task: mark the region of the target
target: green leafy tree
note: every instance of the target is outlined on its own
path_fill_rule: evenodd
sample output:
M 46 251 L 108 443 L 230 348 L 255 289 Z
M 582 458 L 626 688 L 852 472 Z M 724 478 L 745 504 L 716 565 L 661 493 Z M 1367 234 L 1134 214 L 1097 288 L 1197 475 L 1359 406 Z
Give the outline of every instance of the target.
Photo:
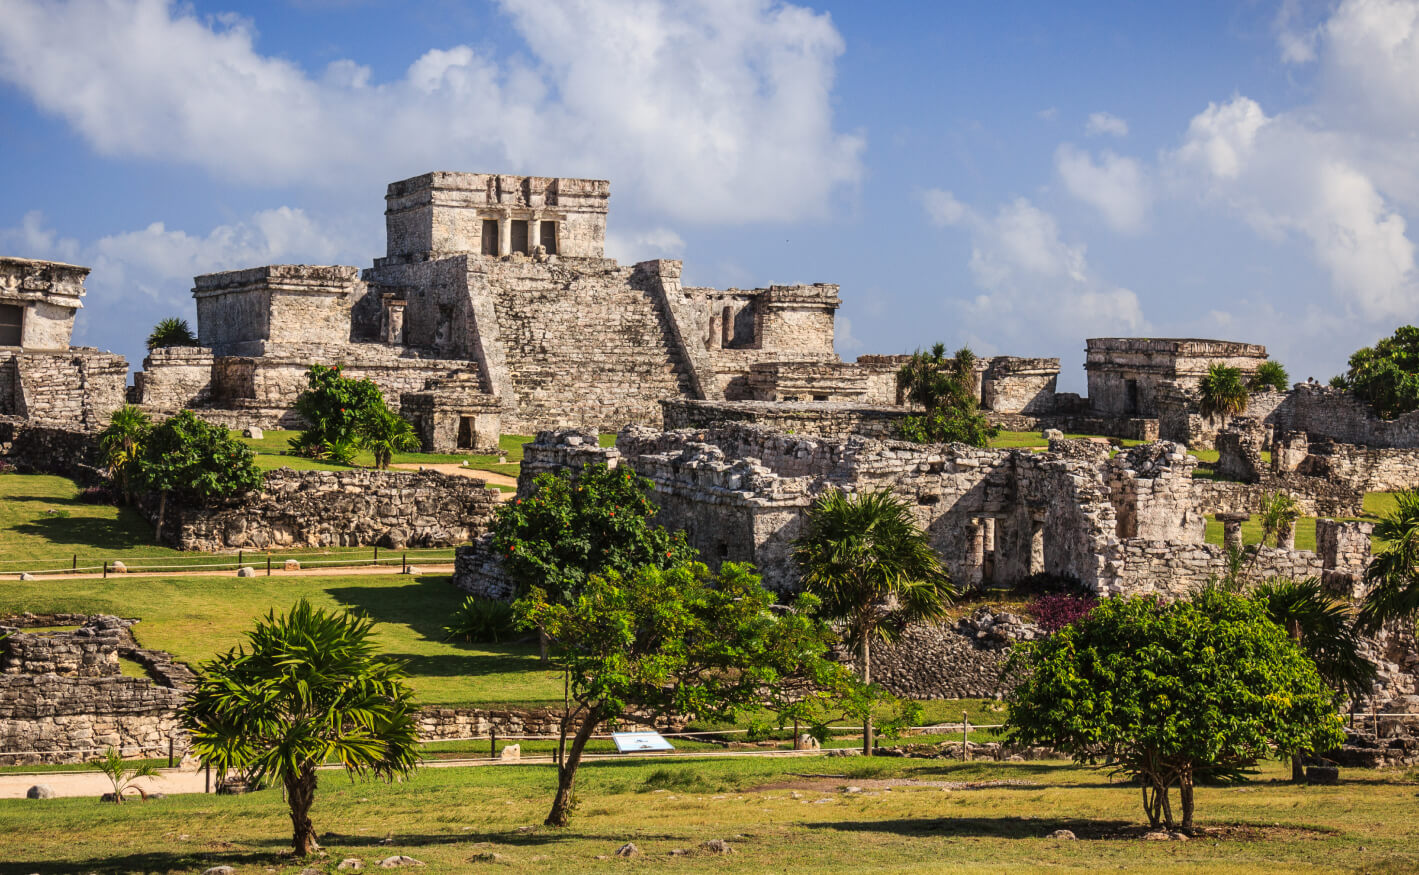
M 111 414 L 109 425 L 98 435 L 98 444 L 101 458 L 126 501 L 131 500 L 135 478 L 146 440 L 152 428 L 151 417 L 136 406 L 126 404 Z
M 1278 362 L 1269 360 L 1262 363 L 1247 381 L 1248 388 L 1252 391 L 1258 391 L 1273 390 L 1279 392 L 1286 392 L 1290 387 L 1290 379 L 1287 370 Z
M 321 451 L 329 452 L 331 447 L 354 446 L 360 436 L 360 423 L 386 407 L 382 393 L 375 383 L 367 379 L 354 379 L 342 376 L 340 364 L 330 367 L 316 364 L 307 371 L 308 387 L 296 400 L 294 408 L 307 424 L 307 428 L 291 441 L 292 447 L 306 456 Z
M 412 424 L 401 416 L 381 405 L 367 410 L 357 423 L 357 441 L 359 446 L 372 452 L 377 469 L 388 469 L 394 453 L 420 450 L 421 442 Z
M 1382 339 L 1375 346 L 1359 349 L 1349 358 L 1349 369 L 1344 378 L 1345 388 L 1349 388 L 1357 397 L 1369 403 L 1378 415 L 1385 418 L 1392 418 L 1419 409 L 1419 326 L 1402 326 L 1391 337 Z
M 183 722 L 192 734 L 192 748 L 205 763 L 242 773 L 259 786 L 279 781 L 284 787 L 293 827 L 292 847 L 299 857 L 319 851 L 310 814 L 317 787 L 317 768 L 327 762 L 339 762 L 349 775 L 403 776 L 417 764 L 416 707 L 401 666 L 378 656 L 370 620 L 343 612 L 327 612 L 301 600 L 284 616 L 269 612 L 247 636 L 248 642 L 201 666 L 196 687 L 183 711 Z
M 730 720 L 739 709 L 760 705 L 774 708 L 805 690 L 832 691 L 853 685 L 849 672 L 825 657 L 834 637 L 826 623 L 815 616 L 813 596 L 803 594 L 791 609 L 781 609 L 750 567 L 726 562 L 716 575 L 697 562 L 668 569 L 645 567 L 624 575 L 614 570 L 589 578 L 574 601 L 565 604 L 537 588 L 516 604 L 522 624 L 546 629 L 555 643 L 552 661 L 567 673 L 570 705 L 562 724 L 557 790 L 546 824 L 567 826 L 572 811 L 574 781 L 587 740 L 606 722 L 628 717 L 642 723 L 667 714 L 692 714 L 706 720 Z
M 641 566 L 672 567 L 697 558 L 682 532 L 670 532 L 652 522 L 658 508 L 650 498 L 652 483 L 623 465 L 613 468 L 600 464 L 584 466 L 580 472 L 565 470 L 537 475 L 529 496 L 499 505 L 492 529 L 492 544 L 522 594 L 537 586 L 555 601 L 569 601 L 592 574 L 612 570 L 627 574 Z
M 144 762 L 131 765 L 124 760 L 120 750 L 110 746 L 103 755 L 92 761 L 91 765 L 109 779 L 113 787 L 112 802 L 123 803 L 125 793 L 131 790 L 138 793 L 146 801 L 147 793 L 141 787 L 137 787 L 134 783 L 138 778 L 159 778 L 160 774 L 152 763 Z
M 1117 769 L 1141 782 L 1144 809 L 1151 826 L 1175 826 L 1169 791 L 1178 786 L 1183 830 L 1194 826 L 1194 788 L 1197 780 L 1237 780 L 1257 761 L 1273 753 L 1330 749 L 1344 738 L 1334 695 L 1303 651 L 1253 600 L 1209 588 L 1192 600 L 1167 603 L 1155 598 L 1107 598 L 1085 617 L 1044 640 L 1021 645 L 1019 653 L 1030 673 L 1008 698 L 1007 739 L 1012 744 L 1049 744 L 1086 763 L 1108 758 Z
M 821 496 L 808 511 L 803 535 L 794 543 L 793 552 L 805 589 L 821 600 L 823 615 L 844 624 L 847 641 L 857 652 L 863 683 L 871 684 L 871 640 L 894 640 L 909 623 L 939 620 L 954 594 L 948 575 L 907 505 L 886 490 L 854 495 L 832 489 Z M 864 754 L 871 756 L 873 748 L 871 711 L 864 718 Z
M 1412 622 L 1419 618 L 1419 491 L 1403 491 L 1395 495 L 1396 507 L 1377 522 L 1372 534 L 1385 545 L 1367 567 L 1365 575 L 1370 590 L 1362 605 L 1359 620 L 1360 628 L 1373 632 L 1390 622 Z
M 151 351 L 157 348 L 166 347 L 194 347 L 200 345 L 197 337 L 192 331 L 185 319 L 171 317 L 160 320 L 147 338 L 147 349 Z
M 183 411 L 149 430 L 136 466 L 135 486 L 159 494 L 159 504 L 155 526 L 155 538 L 160 537 L 168 498 L 173 493 L 203 501 L 233 496 L 260 489 L 264 477 L 256 465 L 252 450 L 231 436 L 226 428 L 205 422 L 189 411 Z
M 924 413 L 906 417 L 899 428 L 899 435 L 905 440 L 921 443 L 932 442 L 958 442 L 983 448 L 999 432 L 978 411 L 977 399 L 973 390 L 975 355 L 969 348 L 960 348 L 951 359 L 945 358 L 945 345 L 938 343 L 929 351 L 918 350 L 900 368 L 897 375 L 898 388 L 909 403 L 921 407 Z
M 1248 400 L 1248 390 L 1243 381 L 1241 369 L 1218 362 L 1211 362 L 1199 383 L 1200 399 L 1200 413 L 1209 419 L 1237 415 L 1246 411 Z
M 1324 681 L 1334 689 L 1352 699 L 1368 692 L 1376 676 L 1376 667 L 1362 655 L 1360 638 L 1354 624 L 1350 606 L 1326 592 L 1318 578 L 1310 577 L 1299 581 L 1283 578 L 1272 578 L 1257 586 L 1250 596 L 1263 606 L 1269 618 L 1283 628 L 1311 659 Z M 1292 754 L 1293 781 L 1304 780 L 1302 750 Z

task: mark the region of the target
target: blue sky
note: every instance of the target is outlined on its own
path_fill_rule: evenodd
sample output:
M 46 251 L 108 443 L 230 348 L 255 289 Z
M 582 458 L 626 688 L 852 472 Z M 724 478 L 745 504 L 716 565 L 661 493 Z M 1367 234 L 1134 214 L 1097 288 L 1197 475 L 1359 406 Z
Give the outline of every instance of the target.
M 1419 287 L 1411 227 L 1419 206 L 1419 0 L 1207 3 L 856 3 L 800 5 L 740 0 L 505 0 L 495 3 L 310 0 L 258 3 L 139 0 L 5 0 L 0 26 L 1 253 L 75 261 L 95 267 L 75 341 L 123 352 L 136 367 L 147 331 L 163 315 L 192 316 L 192 274 L 275 262 L 369 264 L 383 249 L 382 193 L 387 182 L 435 169 L 594 176 L 612 180 L 611 254 L 623 260 L 683 257 L 687 282 L 723 287 L 823 281 L 841 283 L 839 353 L 898 352 L 939 340 L 990 354 L 1060 356 L 1063 389 L 1081 390 L 1083 339 L 1114 334 L 1223 337 L 1267 344 L 1298 380 L 1342 371 L 1348 353 L 1413 320 Z

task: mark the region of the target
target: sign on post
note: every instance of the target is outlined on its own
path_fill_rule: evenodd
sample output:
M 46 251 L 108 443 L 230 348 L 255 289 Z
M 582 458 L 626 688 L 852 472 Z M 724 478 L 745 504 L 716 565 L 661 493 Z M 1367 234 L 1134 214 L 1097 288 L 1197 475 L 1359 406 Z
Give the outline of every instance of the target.
M 613 733 L 612 738 L 619 752 L 666 751 L 675 749 L 659 732 L 648 731 L 640 732 Z

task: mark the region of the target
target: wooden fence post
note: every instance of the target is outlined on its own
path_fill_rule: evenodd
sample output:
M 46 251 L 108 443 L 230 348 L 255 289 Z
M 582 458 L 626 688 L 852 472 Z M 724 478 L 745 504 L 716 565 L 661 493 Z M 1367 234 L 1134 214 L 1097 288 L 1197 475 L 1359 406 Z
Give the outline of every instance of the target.
M 963 712 L 963 728 L 962 759 L 963 762 L 968 759 L 968 745 L 969 723 L 968 712 Z
M 272 570 L 272 561 L 270 553 L 268 551 L 266 558 L 266 565 L 267 577 L 271 576 Z
M 496 746 L 496 729 L 490 729 L 490 759 L 497 759 Z
M 103 579 L 106 579 L 108 572 L 108 562 L 106 559 L 103 564 Z

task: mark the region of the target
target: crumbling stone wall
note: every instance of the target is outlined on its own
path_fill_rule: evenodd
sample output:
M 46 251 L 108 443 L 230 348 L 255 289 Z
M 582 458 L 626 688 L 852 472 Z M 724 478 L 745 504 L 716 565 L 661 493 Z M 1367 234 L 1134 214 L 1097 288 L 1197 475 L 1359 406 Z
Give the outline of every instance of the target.
M 26 420 L 13 418 L 0 420 L 0 456 L 13 464 L 22 472 L 51 473 L 82 480 L 93 479 L 97 474 L 97 444 L 95 432 L 41 424 Z
M 955 624 L 915 624 L 907 627 L 896 641 L 874 642 L 872 648 L 872 680 L 896 695 L 916 699 L 995 698 L 1009 691 L 1021 678 L 1020 672 L 1006 672 L 1013 644 L 1020 640 L 1031 640 L 1040 634 L 1038 628 L 1022 622 L 1011 614 L 983 608 Z M 839 650 L 839 657 L 844 663 L 855 667 L 854 655 L 844 648 Z
M 150 350 L 143 362 L 143 369 L 134 374 L 133 402 L 152 410 L 163 411 L 178 411 L 185 408 L 203 405 L 210 400 L 214 361 L 212 349 L 200 347 L 165 347 Z
M 179 754 L 188 747 L 177 714 L 186 696 L 182 684 L 192 676 L 184 670 L 158 676 L 163 682 L 120 675 L 119 655 L 148 656 L 153 664 L 164 664 L 167 655 L 137 650 L 127 630 L 134 621 L 114 617 L 28 616 L 0 620 L 0 697 L 0 765 L 85 762 L 113 745 L 131 756 L 140 752 L 155 756 L 167 751 L 170 738 Z M 37 626 L 78 624 L 75 631 L 26 632 Z
M 66 426 L 97 430 L 106 425 L 112 412 L 126 402 L 127 364 L 123 357 L 89 348 L 72 348 L 64 352 L 40 352 L 24 351 L 0 354 L 0 415 L 18 416 L 39 422 L 62 423 Z
M 391 548 L 441 546 L 465 543 L 485 531 L 494 511 L 498 495 L 478 479 L 427 472 L 380 471 L 361 469 L 346 471 L 296 471 L 284 467 L 267 473 L 263 492 L 203 506 L 169 500 L 160 542 L 184 550 L 258 549 L 295 546 L 346 546 L 377 545 Z M 150 499 L 142 505 L 146 517 L 155 522 L 157 502 Z
M 1275 423 L 1277 432 L 1306 432 L 1312 440 L 1327 439 L 1339 443 L 1371 447 L 1410 448 L 1419 447 L 1419 411 L 1403 415 L 1393 420 L 1381 420 L 1368 405 L 1356 399 L 1352 393 L 1322 385 L 1298 384 L 1287 396 L 1275 413 Z
M 707 428 L 717 423 L 739 422 L 758 425 L 779 432 L 814 435 L 832 439 L 845 439 L 852 435 L 885 439 L 896 437 L 902 420 L 910 413 L 903 407 L 834 402 L 815 402 L 708 401 L 670 399 L 661 401 L 663 424 L 666 430 Z
M 985 409 L 1001 413 L 1042 414 L 1053 412 L 1059 367 L 1059 358 L 1024 358 L 1008 356 L 986 358 L 982 377 L 981 406 Z

